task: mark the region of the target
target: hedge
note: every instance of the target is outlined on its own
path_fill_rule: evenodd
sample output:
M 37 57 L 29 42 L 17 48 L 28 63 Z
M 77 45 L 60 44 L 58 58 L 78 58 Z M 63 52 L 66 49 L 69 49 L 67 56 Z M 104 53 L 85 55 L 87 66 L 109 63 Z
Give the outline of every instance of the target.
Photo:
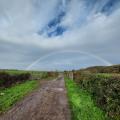
M 75 81 L 79 84 L 81 88 L 87 90 L 93 97 L 97 105 L 106 112 L 106 115 L 110 117 L 113 120 L 120 120 L 120 75 L 116 75 L 102 74 L 92 74 L 86 73 L 88 74 L 84 73 L 75 73 L 74 76 Z
M 15 74 L 16 75 L 11 75 L 5 72 L 0 72 L 0 87 L 3 87 L 4 88 L 12 86 L 14 84 L 23 82 L 29 79 L 30 79 L 31 75 L 28 73 L 17 74 L 19 75 Z

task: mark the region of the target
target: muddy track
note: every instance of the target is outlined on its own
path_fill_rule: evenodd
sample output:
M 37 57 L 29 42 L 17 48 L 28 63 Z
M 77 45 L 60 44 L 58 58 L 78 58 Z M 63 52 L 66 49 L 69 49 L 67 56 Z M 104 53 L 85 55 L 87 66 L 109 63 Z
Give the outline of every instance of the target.
M 56 80 L 55 80 L 44 82 L 42 84 L 39 88 L 39 89 L 35 91 L 26 97 L 25 96 L 24 100 L 18 103 L 10 110 L 6 113 L 0 117 L 0 120 L 70 120 L 70 113 L 68 105 L 68 101 L 67 101 L 65 85 L 63 77 L 61 77 Z

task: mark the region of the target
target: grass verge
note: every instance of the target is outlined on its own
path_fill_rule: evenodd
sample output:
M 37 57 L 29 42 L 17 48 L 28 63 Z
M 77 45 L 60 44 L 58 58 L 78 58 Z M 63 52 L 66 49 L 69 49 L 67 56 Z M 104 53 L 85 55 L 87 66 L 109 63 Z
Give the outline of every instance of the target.
M 0 90 L 0 113 L 2 113 L 9 109 L 9 108 L 19 100 L 24 97 L 27 93 L 31 91 L 35 88 L 37 87 L 37 81 L 32 80 L 30 81 L 26 81 L 25 83 L 19 84 L 16 85 L 10 88 L 7 88 L 3 90 Z
M 90 94 L 89 94 L 85 91 L 80 89 L 75 83 L 75 82 L 69 79 L 65 79 L 66 86 L 67 90 L 68 97 L 71 110 L 72 116 L 72 120 L 106 120 L 106 118 L 104 112 L 96 106 L 91 98 Z

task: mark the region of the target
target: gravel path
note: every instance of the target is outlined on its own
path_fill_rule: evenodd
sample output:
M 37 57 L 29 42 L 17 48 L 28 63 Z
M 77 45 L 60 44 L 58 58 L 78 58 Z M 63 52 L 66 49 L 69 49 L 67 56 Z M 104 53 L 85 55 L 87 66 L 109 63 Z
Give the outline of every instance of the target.
M 0 117 L 0 120 L 70 120 L 70 113 L 68 105 L 68 103 L 67 99 L 65 86 L 64 79 L 63 77 L 60 77 L 56 80 L 42 82 L 40 87 L 35 91 L 26 97 L 22 101 L 18 103 L 10 110 L 6 113 Z

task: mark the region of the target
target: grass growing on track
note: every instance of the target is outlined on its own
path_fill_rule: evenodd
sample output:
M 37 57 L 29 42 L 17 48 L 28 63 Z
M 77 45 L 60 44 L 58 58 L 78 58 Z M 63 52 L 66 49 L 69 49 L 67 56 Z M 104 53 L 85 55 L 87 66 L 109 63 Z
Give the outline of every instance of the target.
M 14 104 L 19 100 L 24 97 L 27 93 L 31 91 L 35 88 L 37 87 L 37 81 L 32 80 L 30 81 L 26 81 L 25 83 L 19 84 L 16 85 L 10 88 L 7 88 L 3 90 L 0 90 L 0 95 L 1 93 L 0 98 L 0 113 L 1 113 L 7 110 Z
M 95 105 L 92 99 L 91 98 L 90 94 L 89 94 L 85 91 L 81 90 L 75 83 L 75 82 L 69 79 L 65 79 L 66 86 L 68 95 L 69 102 L 71 110 L 72 116 L 72 120 L 106 120 L 104 112 L 97 107 Z

